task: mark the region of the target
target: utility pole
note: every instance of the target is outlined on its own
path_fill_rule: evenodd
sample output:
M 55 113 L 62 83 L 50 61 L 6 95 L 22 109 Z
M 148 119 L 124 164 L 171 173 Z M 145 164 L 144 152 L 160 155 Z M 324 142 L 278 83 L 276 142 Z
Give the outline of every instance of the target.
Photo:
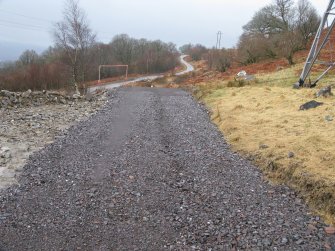
M 294 83 L 294 88 L 298 88 L 303 87 L 307 78 L 310 74 L 314 65 L 317 63 L 325 66 L 326 68 L 322 74 L 310 85 L 311 88 L 316 86 L 316 85 L 329 71 L 335 67 L 335 61 L 332 56 L 330 60 L 326 62 L 324 61 L 318 61 L 321 52 L 326 46 L 330 46 L 331 56 L 334 52 L 334 49 L 331 43 L 331 39 L 330 38 L 335 26 L 335 18 L 334 20 L 335 11 L 334 0 L 330 0 L 327 9 L 324 13 L 323 17 L 311 48 L 299 80 L 295 85 Z
M 223 32 L 219 31 L 218 30 L 217 37 L 216 49 L 221 49 L 221 43 L 222 33 Z

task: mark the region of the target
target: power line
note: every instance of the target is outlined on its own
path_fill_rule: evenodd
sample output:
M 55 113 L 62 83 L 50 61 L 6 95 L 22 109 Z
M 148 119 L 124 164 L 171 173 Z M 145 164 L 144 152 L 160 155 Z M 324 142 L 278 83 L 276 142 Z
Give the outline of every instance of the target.
M 0 19 L 0 23 L 1 22 L 9 24 L 22 26 L 27 27 L 42 29 L 45 29 L 46 27 L 35 25 L 30 24 L 26 24 L 15 22 L 10 21 L 6 20 L 4 20 Z
M 48 20 L 46 19 L 33 17 L 17 13 L 1 9 L 0 8 L 0 12 L 6 13 L 14 15 L 23 17 L 31 19 L 38 20 L 46 22 L 54 23 L 54 21 Z
M 47 27 L 39 25 L 24 23 L 16 22 L 0 19 L 0 25 L 9 28 L 13 28 L 25 30 L 42 31 L 50 32 L 48 31 L 50 31 Z M 7 13 L 13 15 L 22 17 L 34 20 L 43 21 L 43 23 L 47 22 L 49 24 L 53 24 L 57 22 L 46 19 L 34 17 L 14 12 L 2 9 L 0 9 L 0 12 Z M 103 36 L 99 38 L 105 40 L 110 40 L 112 39 L 112 35 L 109 37 L 105 36 L 111 34 L 111 32 L 103 31 L 95 31 L 99 34 L 96 35 L 102 34 Z
M 25 27 L 13 26 L 9 26 L 6 24 L 4 24 L 0 23 L 0 27 L 1 26 L 12 29 L 17 29 L 24 30 L 33 31 L 46 32 L 50 32 L 47 30 L 45 30 L 33 28 Z
M 41 21 L 46 22 L 53 24 L 57 22 L 56 21 L 48 20 L 49 19 L 38 18 L 30 16 L 29 16 L 22 14 L 10 11 L 4 10 L 5 9 L 0 9 L 0 12 L 6 13 L 14 15 L 23 17 L 27 18 Z M 105 34 L 107 35 L 111 34 L 110 32 L 102 31 L 96 31 L 101 34 Z M 34 24 L 33 26 L 35 26 Z

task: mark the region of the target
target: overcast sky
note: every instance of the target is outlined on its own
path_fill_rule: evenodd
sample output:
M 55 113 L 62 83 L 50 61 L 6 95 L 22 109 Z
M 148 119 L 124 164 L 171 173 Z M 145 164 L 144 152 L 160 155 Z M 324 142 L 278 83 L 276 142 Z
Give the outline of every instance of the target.
M 271 0 L 80 0 L 81 7 L 85 10 L 92 28 L 97 34 L 100 41 L 109 42 L 114 35 L 124 33 L 136 38 L 146 38 L 151 40 L 160 39 L 166 42 L 172 42 L 180 46 L 187 43 L 200 43 L 210 47 L 214 46 L 216 42 L 216 34 L 219 30 L 223 32 L 222 43 L 223 47 L 231 47 L 235 45 L 242 30 L 242 26 L 248 22 L 256 11 L 271 2 Z M 51 32 L 54 22 L 62 20 L 63 0 L 0 0 L 0 60 L 15 59 L 26 47 L 40 51 L 53 44 Z M 329 0 L 311 0 L 312 4 L 316 7 L 320 14 L 326 9 Z

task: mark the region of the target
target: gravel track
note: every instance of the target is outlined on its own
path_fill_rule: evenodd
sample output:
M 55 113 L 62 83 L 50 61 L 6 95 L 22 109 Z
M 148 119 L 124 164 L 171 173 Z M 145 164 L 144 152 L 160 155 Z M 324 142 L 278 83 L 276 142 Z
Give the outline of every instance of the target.
M 19 179 L 20 186 L 14 186 L 2 192 L 0 196 L 0 250 L 229 250 L 325 250 L 334 248 L 334 240 L 325 234 L 324 225 L 319 218 L 310 214 L 307 208 L 293 191 L 283 186 L 273 186 L 264 181 L 260 172 L 250 163 L 231 151 L 218 130 L 209 120 L 206 110 L 192 99 L 190 95 L 180 90 L 145 88 L 121 88 L 110 93 L 109 102 L 103 109 L 88 120 L 71 128 L 66 136 L 57 140 L 30 158 Z

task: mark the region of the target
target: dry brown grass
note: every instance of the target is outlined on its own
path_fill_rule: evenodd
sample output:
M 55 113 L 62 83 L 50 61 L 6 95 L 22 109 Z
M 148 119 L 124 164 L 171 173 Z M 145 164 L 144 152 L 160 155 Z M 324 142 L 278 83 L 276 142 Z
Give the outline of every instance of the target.
M 258 75 L 258 82 L 244 87 L 227 87 L 227 82 L 217 82 L 199 85 L 197 95 L 211 108 L 213 120 L 223 132 L 226 138 L 235 150 L 253 159 L 274 182 L 284 182 L 302 193 L 312 207 L 319 213 L 323 214 L 328 222 L 335 223 L 335 104 L 335 98 L 317 98 L 318 101 L 324 102 L 323 106 L 307 111 L 299 111 L 300 105 L 314 99 L 315 90 L 310 89 L 292 90 L 291 85 L 296 77 L 295 73 L 296 67 L 282 71 L 269 74 Z M 325 116 L 333 117 L 334 121 L 326 121 Z M 331 78 L 327 77 L 325 83 L 331 82 Z M 289 157 L 290 152 L 294 152 L 294 158 Z

